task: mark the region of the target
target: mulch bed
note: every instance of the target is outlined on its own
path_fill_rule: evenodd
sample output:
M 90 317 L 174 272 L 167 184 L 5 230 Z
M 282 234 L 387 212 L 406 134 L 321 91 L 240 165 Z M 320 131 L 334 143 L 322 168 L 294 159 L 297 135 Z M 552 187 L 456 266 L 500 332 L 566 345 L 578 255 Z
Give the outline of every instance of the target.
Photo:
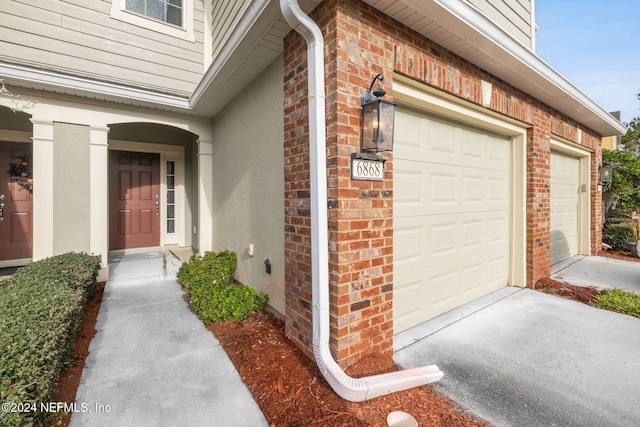
M 570 285 L 548 278 L 543 278 L 538 280 L 534 289 L 538 291 L 554 295 L 568 299 L 585 303 L 587 304 L 594 300 L 601 291 L 593 287 L 578 286 Z
M 624 251 L 602 251 L 598 253 L 598 256 L 601 256 L 616 259 L 635 262 L 640 262 L 640 258 L 633 257 L 631 253 L 632 252 Z
M 437 393 L 428 385 L 380 397 L 361 403 L 348 402 L 337 395 L 323 378 L 315 363 L 302 353 L 284 334 L 284 321 L 270 314 L 257 313 L 240 323 L 227 322 L 207 325 L 207 329 L 214 333 L 237 369 L 271 426 L 347 426 L 351 427 L 368 426 L 386 426 L 386 416 L 393 411 L 404 411 L 416 418 L 419 426 L 490 426 L 485 422 L 465 413 L 450 400 Z M 399 370 L 391 357 L 375 354 L 363 358 L 345 371 L 349 376 L 358 377 Z

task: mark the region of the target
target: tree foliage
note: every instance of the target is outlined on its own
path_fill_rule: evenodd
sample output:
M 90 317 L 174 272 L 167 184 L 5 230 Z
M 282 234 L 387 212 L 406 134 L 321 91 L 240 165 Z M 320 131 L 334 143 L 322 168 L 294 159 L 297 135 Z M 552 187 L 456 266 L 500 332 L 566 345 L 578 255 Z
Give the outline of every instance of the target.
M 615 209 L 620 211 L 631 212 L 640 209 L 640 158 L 631 151 L 623 150 L 611 150 L 603 149 L 603 162 L 613 164 L 612 182 L 605 184 L 603 194 L 604 210 L 610 210 Z
M 618 150 L 611 150 L 603 149 L 603 162 L 611 164 L 613 167 L 612 182 L 604 185 L 603 192 L 603 200 L 605 212 L 614 209 L 620 211 L 629 213 L 640 209 L 640 116 L 636 116 L 627 125 L 627 132 L 622 138 L 623 147 Z M 638 97 L 640 100 L 640 93 Z
M 633 118 L 629 124 L 627 124 L 627 133 L 621 137 L 621 141 L 624 147 L 624 150 L 632 153 L 636 156 L 640 156 L 640 116 L 638 116 Z

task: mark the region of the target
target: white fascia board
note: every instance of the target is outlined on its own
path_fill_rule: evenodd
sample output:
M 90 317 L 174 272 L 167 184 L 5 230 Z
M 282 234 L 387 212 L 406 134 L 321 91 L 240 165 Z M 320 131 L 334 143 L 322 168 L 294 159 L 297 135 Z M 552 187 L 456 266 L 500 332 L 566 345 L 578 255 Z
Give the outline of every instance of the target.
M 529 75 L 527 80 L 545 92 L 558 92 L 556 98 L 564 98 L 580 105 L 594 116 L 586 123 L 592 123 L 600 121 L 600 125 L 593 128 L 604 136 L 611 135 L 626 134 L 627 128 L 547 64 L 534 53 L 469 3 L 457 0 L 401 0 L 405 4 L 418 11 L 428 11 L 431 19 L 435 18 L 442 25 L 444 21 L 450 21 L 450 25 L 446 25 L 447 29 L 478 49 L 485 51 L 511 69 L 521 68 Z M 556 106 L 553 99 L 548 99 L 533 92 L 533 96 L 571 117 L 571 111 L 563 111 Z M 585 124 L 585 119 L 573 117 L 576 121 Z M 502 78 L 497 72 L 493 73 Z M 425 5 L 429 3 L 431 7 Z
M 37 69 L 14 64 L 0 63 L 0 78 L 4 78 L 17 81 L 54 88 L 108 98 L 126 99 L 146 104 L 152 104 L 181 109 L 189 109 L 189 103 L 188 98 L 128 86 L 93 80 L 76 76 L 66 75 L 46 70 Z
M 231 33 L 229 37 L 225 42 L 220 52 L 213 60 L 190 98 L 190 108 L 197 108 L 199 101 L 206 101 L 206 94 L 212 83 L 220 73 L 237 51 L 238 46 L 242 43 L 248 33 L 263 14 L 271 2 L 270 0 L 259 0 L 252 1 L 245 11 L 242 17 Z M 273 7 L 275 14 L 279 13 L 278 9 Z

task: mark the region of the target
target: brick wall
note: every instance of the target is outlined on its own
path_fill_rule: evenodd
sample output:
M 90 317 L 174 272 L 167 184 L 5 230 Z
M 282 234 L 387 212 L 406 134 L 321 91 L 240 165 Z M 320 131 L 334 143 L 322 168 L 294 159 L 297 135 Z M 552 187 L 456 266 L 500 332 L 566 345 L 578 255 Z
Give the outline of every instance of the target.
M 527 284 L 532 285 L 539 278 L 549 274 L 550 191 L 549 186 L 550 139 L 552 134 L 596 150 L 592 160 L 593 177 L 597 176 L 597 162 L 600 157 L 599 136 L 554 111 L 527 95 L 488 74 L 357 0 L 328 0 L 316 8 L 311 15 L 321 28 L 325 38 L 325 69 L 326 89 L 330 287 L 331 309 L 331 346 L 337 361 L 344 367 L 371 352 L 392 353 L 393 237 L 393 160 L 386 162 L 387 173 L 384 182 L 350 180 L 350 154 L 360 150 L 360 97 L 376 74 L 383 73 L 387 99 L 393 98 L 392 83 L 394 71 L 475 104 L 481 105 L 481 79 L 493 83 L 491 110 L 520 121 L 530 128 L 527 135 L 526 255 Z M 286 37 L 284 53 L 285 127 L 285 191 L 286 331 L 288 336 L 311 356 L 311 296 L 308 150 L 306 45 L 301 36 L 293 32 Z M 592 249 L 599 249 L 600 201 L 593 179 L 592 188 Z

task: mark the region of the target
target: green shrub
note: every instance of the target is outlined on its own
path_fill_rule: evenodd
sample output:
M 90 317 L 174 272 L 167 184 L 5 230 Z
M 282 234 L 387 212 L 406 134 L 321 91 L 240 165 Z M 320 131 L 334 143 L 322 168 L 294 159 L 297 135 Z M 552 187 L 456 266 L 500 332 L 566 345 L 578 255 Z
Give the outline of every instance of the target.
M 617 312 L 633 316 L 640 318 L 640 294 L 622 289 L 607 289 L 596 297 L 596 299 L 589 304 L 600 308 Z
M 14 276 L 0 283 L 0 403 L 35 404 L 38 409 L 40 404 L 51 402 L 55 394 L 61 368 L 72 361 L 71 354 L 77 329 L 82 319 L 84 307 L 95 289 L 97 275 L 100 268 L 100 259 L 86 254 L 65 254 L 32 263 L 18 270 Z M 33 412 L 14 412 L 0 413 L 0 424 L 15 426 L 42 425 L 47 413 L 39 411 Z
M 230 285 L 225 287 L 213 287 L 211 288 L 203 287 L 195 289 L 192 295 L 191 304 L 205 323 L 228 321 L 239 322 L 251 315 L 252 311 L 257 308 L 255 303 L 257 297 L 253 289 L 244 285 Z
M 224 251 L 217 254 L 213 252 L 207 252 L 202 256 L 194 256 L 180 267 L 177 277 L 191 298 L 191 305 L 203 322 L 208 323 L 226 321 L 238 322 L 246 318 L 255 310 L 263 310 L 268 300 L 268 296 L 263 293 L 256 295 L 255 290 L 244 284 L 238 284 L 233 281 L 237 264 L 237 257 L 235 253 L 228 251 Z
M 635 241 L 631 224 L 629 221 L 616 222 L 605 223 L 603 230 L 603 234 L 602 238 L 603 242 L 609 244 L 614 250 L 629 251 L 628 242 Z
M 628 242 L 634 242 L 636 239 L 634 232 L 634 226 L 636 225 L 634 222 L 632 213 L 623 211 L 618 209 L 608 209 L 605 214 L 605 221 L 603 227 L 602 238 L 603 242 L 611 245 L 614 250 L 629 251 Z
M 230 251 L 223 251 L 216 254 L 215 252 L 205 252 L 204 256 L 193 255 L 187 263 L 183 263 L 179 269 L 177 274 L 177 278 L 187 290 L 193 286 L 204 286 L 209 284 L 220 285 L 228 285 L 234 278 L 237 265 L 237 257 L 235 253 Z

